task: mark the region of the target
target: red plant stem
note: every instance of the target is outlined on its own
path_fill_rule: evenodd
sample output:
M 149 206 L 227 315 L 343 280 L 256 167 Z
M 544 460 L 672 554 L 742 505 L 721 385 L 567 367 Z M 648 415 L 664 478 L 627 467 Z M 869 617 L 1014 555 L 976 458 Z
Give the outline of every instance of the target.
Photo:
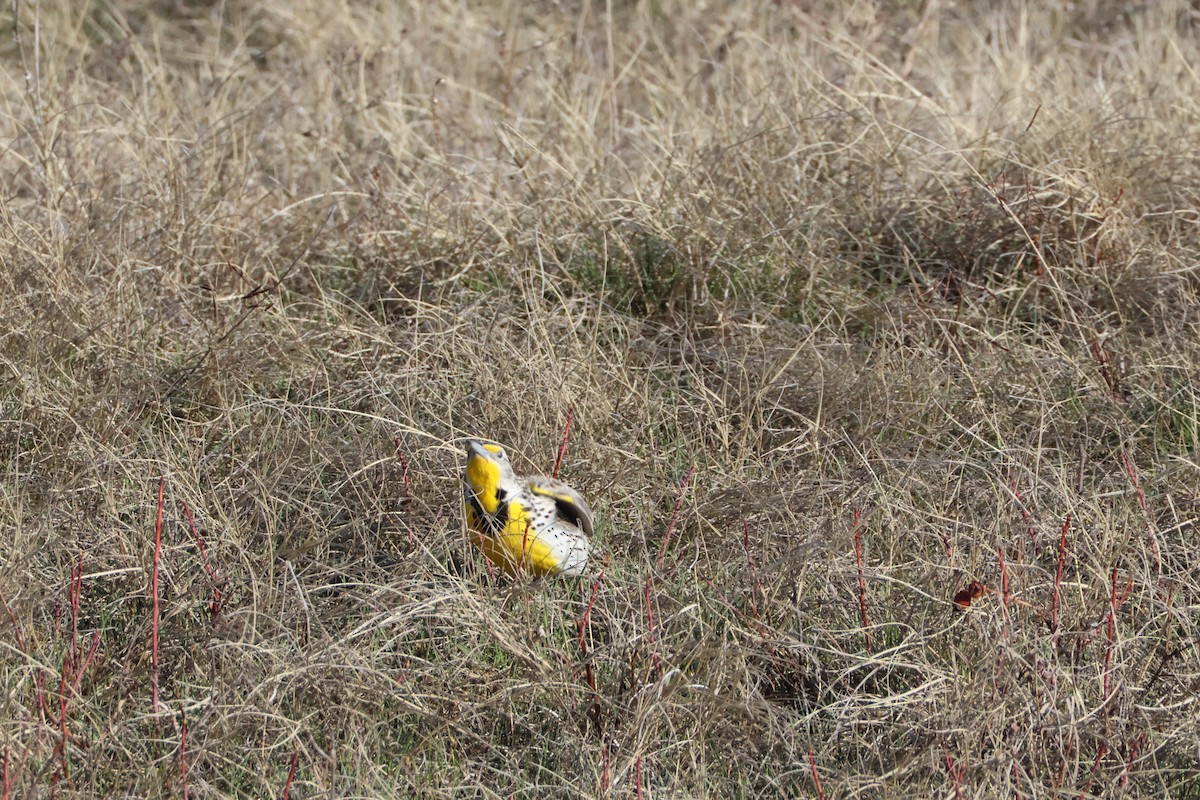
M 600 794 L 606 796 L 610 781 L 610 773 L 607 749 L 606 745 L 601 745 L 601 758 L 602 768 L 600 786 Z
M 74 680 L 74 690 L 78 692 L 83 676 L 98 649 L 100 638 L 99 631 L 93 632 L 92 641 L 88 654 L 81 665 L 78 666 Z
M 653 642 L 654 630 L 654 625 L 653 612 L 651 600 L 651 580 L 649 579 L 645 582 L 644 591 L 644 596 L 646 605 L 647 625 L 648 639 Z
M 653 666 L 656 672 L 659 669 L 660 663 L 655 645 L 655 632 L 652 597 L 652 579 L 648 578 L 645 583 L 644 588 L 644 597 L 646 606 L 647 624 L 647 640 L 650 646 L 654 648 L 653 661 Z
M 743 545 L 746 555 L 752 583 L 751 602 L 751 609 L 752 615 L 755 620 L 759 620 L 759 614 L 757 606 L 757 599 L 760 589 L 760 584 L 754 564 L 749 542 L 750 532 L 748 520 L 743 520 L 744 535 L 743 540 Z
M 13 635 L 19 649 L 23 653 L 27 653 L 24 640 L 21 629 L 14 612 L 4 596 L 2 591 L 0 591 L 0 604 L 2 604 L 13 626 Z
M 1110 607 L 1108 612 L 1107 627 L 1107 640 L 1103 676 L 1103 692 L 1102 696 L 1106 702 L 1109 695 L 1112 655 L 1114 646 L 1115 626 L 1115 614 L 1118 606 L 1117 589 L 1117 581 L 1118 571 L 1115 566 L 1111 571 Z
M 51 720 L 52 716 L 49 711 L 46 700 L 44 682 L 44 674 L 49 671 L 40 669 L 34 673 L 36 706 L 41 712 L 42 718 L 47 721 Z
M 1101 343 L 1097 335 L 1093 335 L 1091 346 L 1094 357 L 1097 363 L 1099 373 L 1105 382 L 1111 396 L 1117 400 L 1121 399 L 1118 376 L 1112 370 L 1110 356 Z
M 956 799 L 961 797 L 961 793 L 964 769 L 960 766 L 956 767 L 954 761 L 953 756 L 947 751 L 944 756 L 947 769 L 948 775 L 954 784 L 954 795 Z
M 1126 450 L 1122 449 L 1122 457 L 1125 470 L 1138 498 L 1139 505 L 1146 519 L 1147 539 L 1155 561 L 1157 575 L 1161 576 L 1162 569 L 1160 552 L 1152 521 L 1149 514 L 1147 501 L 1134 466 Z
M 1099 764 L 1107 749 L 1107 745 L 1102 741 L 1099 745 L 1096 757 L 1091 768 L 1088 779 L 1078 796 L 1079 800 L 1082 800 L 1088 793 L 1096 775 Z
M 1007 640 L 1010 623 L 1008 606 L 1010 598 L 1008 575 L 1002 547 L 998 545 L 996 549 L 1001 577 L 1001 605 L 1004 618 L 1005 631 L 1004 634 Z
M 863 550 L 860 532 L 861 528 L 861 515 L 859 510 L 855 509 L 853 513 L 853 532 L 858 576 L 859 602 L 860 614 L 864 630 L 865 647 L 868 654 L 872 652 L 870 633 L 871 626 L 866 595 L 866 587 L 863 568 Z
M 762 646 L 770 655 L 775 656 L 778 649 L 770 642 L 772 634 L 769 628 L 760 621 L 751 617 L 731 602 L 717 586 L 709 578 L 699 573 L 700 578 L 716 596 L 723 606 L 749 627 L 755 629 L 763 638 Z
M 569 406 L 567 413 L 567 418 L 552 475 L 556 479 L 558 478 L 567 447 L 574 412 L 573 407 Z
M 67 675 L 69 670 L 68 655 L 64 655 L 59 694 L 59 719 L 61 740 L 59 744 L 59 754 L 61 759 L 63 779 L 69 780 L 68 752 L 69 734 L 66 723 L 69 703 L 67 696 Z
M 814 753 L 810 747 L 808 755 L 810 770 L 817 792 L 818 800 L 825 800 L 826 796 L 824 792 L 816 765 Z
M 1148 507 L 1144 492 L 1142 488 L 1134 467 L 1126 450 L 1122 449 L 1121 453 L 1125 470 L 1134 489 L 1139 502 L 1139 505 L 1143 512 L 1148 512 Z
M 597 728 L 601 733 L 603 727 L 602 712 L 594 671 L 588 655 L 586 632 L 590 629 L 590 615 L 597 597 L 603 575 L 602 571 L 597 577 L 593 585 L 591 596 L 579 623 L 579 643 L 586 681 L 592 693 L 592 700 L 590 714 Z
M 1145 743 L 1146 734 L 1142 733 L 1133 741 L 1130 747 L 1128 756 L 1125 761 L 1118 783 L 1122 788 L 1127 785 L 1130 772 L 1130 764 L 1136 763 L 1140 754 L 1140 750 Z
M 1036 539 L 1036 533 L 1031 516 L 1025 503 L 1021 495 L 1017 482 L 1015 478 L 1010 478 L 1009 484 L 1018 505 L 1018 508 L 1027 527 L 1027 534 L 1035 557 L 1040 555 Z
M 206 545 L 195 523 L 193 515 L 188 504 L 184 501 L 183 508 L 191 533 L 196 542 L 201 559 L 202 566 L 212 586 L 213 598 L 210 607 L 210 618 L 215 620 L 222 608 L 222 599 L 221 584 L 209 559 Z
M 643 797 L 642 786 L 642 761 L 640 756 L 636 759 L 635 766 L 635 778 L 636 796 L 639 800 Z
M 585 631 L 589 630 L 590 620 L 590 615 L 595 603 L 604 574 L 602 570 L 594 582 L 589 600 L 586 607 L 579 624 L 579 637 L 580 649 L 586 657 L 586 644 Z
M 1060 603 L 1060 590 L 1065 563 L 1067 536 L 1070 527 L 1071 513 L 1068 512 L 1061 527 L 1058 560 L 1055 581 L 1052 596 L 1051 616 L 1050 625 L 1052 634 L 1057 640 Z
M 661 570 L 665 556 L 675 528 L 680 512 L 683 500 L 689 485 L 696 471 L 694 464 L 689 469 L 680 487 L 672 515 L 668 525 L 656 564 L 657 568 Z
M 943 533 L 939 533 L 939 538 L 942 544 L 949 565 L 951 569 L 956 569 L 955 565 L 954 548 L 949 536 Z
M 157 510 L 155 532 L 155 544 L 152 571 L 151 589 L 152 595 L 152 630 L 151 653 L 152 668 L 151 677 L 152 705 L 152 713 L 158 713 L 159 688 L 159 626 L 160 618 L 159 573 L 161 553 L 161 537 L 164 503 L 165 475 L 160 480 L 158 492 Z
M 182 796 L 183 800 L 187 800 L 188 796 L 187 769 L 187 723 L 185 718 L 181 722 L 180 764 L 181 768 Z
M 80 551 L 76 564 L 72 565 L 71 580 L 68 595 L 69 602 L 71 609 L 71 639 L 70 652 L 72 670 L 77 668 L 80 660 L 80 649 L 78 641 L 78 624 L 83 574 L 83 553 Z
M 404 494 L 408 534 L 408 543 L 411 548 L 415 543 L 414 531 L 412 518 L 413 508 L 413 494 L 409 464 L 401 450 L 399 437 L 393 437 L 393 443 L 396 457 L 401 465 L 401 479 L 404 486 Z
M 291 759 L 289 771 L 283 791 L 282 796 L 282 800 L 289 800 L 290 790 L 294 780 L 297 769 L 298 761 L 298 748 L 293 751 Z

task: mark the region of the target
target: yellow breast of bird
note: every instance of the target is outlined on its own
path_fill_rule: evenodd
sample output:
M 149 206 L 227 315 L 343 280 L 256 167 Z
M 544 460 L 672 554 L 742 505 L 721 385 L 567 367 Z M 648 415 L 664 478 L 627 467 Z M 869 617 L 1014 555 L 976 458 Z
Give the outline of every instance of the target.
M 493 531 L 488 521 L 479 518 L 469 502 L 466 507 L 467 518 L 474 544 L 480 549 L 488 560 L 509 575 L 525 572 L 539 576 L 559 572 L 561 559 L 554 546 L 557 537 L 549 536 L 544 525 L 552 519 L 553 507 L 544 509 L 536 507 L 545 504 L 533 503 L 533 514 L 521 501 L 514 498 L 508 502 L 507 522 L 499 530 Z

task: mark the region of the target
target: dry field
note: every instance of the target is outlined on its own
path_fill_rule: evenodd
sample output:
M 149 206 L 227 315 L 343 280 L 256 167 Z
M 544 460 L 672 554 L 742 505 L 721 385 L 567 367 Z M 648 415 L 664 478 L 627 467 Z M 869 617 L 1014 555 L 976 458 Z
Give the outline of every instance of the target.
M 1194 2 L 889 0 L 717 3 L 665 0 L 434 2 L 19 0 L 0 12 L 0 449 L 0 756 L 0 799 L 97 797 L 1200 798 L 1200 11 Z M 586 580 L 508 580 L 489 571 L 464 537 L 458 476 L 469 436 L 505 443 L 521 471 L 561 471 L 597 508 L 602 561 Z M 965 613 L 952 599 L 979 582 Z

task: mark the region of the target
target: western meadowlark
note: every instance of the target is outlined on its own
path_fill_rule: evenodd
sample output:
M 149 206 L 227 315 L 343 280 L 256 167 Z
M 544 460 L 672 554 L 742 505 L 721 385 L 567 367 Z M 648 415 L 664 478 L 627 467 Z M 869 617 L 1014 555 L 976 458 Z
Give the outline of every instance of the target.
M 591 549 L 588 538 L 593 532 L 593 514 L 577 491 L 557 479 L 543 476 L 516 476 L 503 447 L 471 440 L 466 447 L 467 461 L 463 476 L 466 520 L 472 540 L 490 562 L 510 575 L 526 572 L 537 576 L 561 574 L 581 576 L 587 564 Z

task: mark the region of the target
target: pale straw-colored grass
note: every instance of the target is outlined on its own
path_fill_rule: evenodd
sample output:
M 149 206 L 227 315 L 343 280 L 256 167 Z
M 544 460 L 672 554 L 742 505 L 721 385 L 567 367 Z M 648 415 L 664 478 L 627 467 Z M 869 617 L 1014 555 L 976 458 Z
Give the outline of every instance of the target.
M 267 3 L 16 3 L 0 22 L 0 290 L 1 440 L 0 551 L 3 797 L 184 796 L 194 797 L 1197 797 L 1200 441 L 1199 16 L 1188 2 L 966 3 Z M 600 562 L 588 580 L 509 581 L 489 573 L 465 539 L 459 508 L 461 448 L 467 436 L 504 442 L 522 471 L 551 471 L 569 412 L 574 414 L 562 473 L 598 510 Z M 975 579 L 989 589 L 962 615 L 950 601 Z M 165 478 L 161 553 L 154 563 L 159 478 Z

